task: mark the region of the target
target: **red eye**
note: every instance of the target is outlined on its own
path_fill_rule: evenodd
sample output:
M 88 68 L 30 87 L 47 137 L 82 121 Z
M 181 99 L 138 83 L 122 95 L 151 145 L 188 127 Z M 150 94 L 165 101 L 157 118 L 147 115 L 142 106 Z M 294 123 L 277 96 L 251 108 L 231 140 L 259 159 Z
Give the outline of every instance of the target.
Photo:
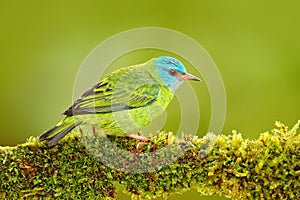
M 171 76 L 175 76 L 177 73 L 178 72 L 174 69 L 170 69 L 169 72 L 169 73 Z

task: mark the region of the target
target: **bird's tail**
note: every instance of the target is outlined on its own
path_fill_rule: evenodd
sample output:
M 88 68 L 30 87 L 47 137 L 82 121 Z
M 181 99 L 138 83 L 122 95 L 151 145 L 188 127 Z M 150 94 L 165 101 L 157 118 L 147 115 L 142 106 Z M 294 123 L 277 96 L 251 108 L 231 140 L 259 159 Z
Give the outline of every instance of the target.
M 47 141 L 49 146 L 53 146 L 57 144 L 64 136 L 70 132 L 75 128 L 81 124 L 81 122 L 80 121 L 76 122 L 74 119 L 74 117 L 66 117 L 54 127 L 43 133 L 39 138 L 40 141 Z

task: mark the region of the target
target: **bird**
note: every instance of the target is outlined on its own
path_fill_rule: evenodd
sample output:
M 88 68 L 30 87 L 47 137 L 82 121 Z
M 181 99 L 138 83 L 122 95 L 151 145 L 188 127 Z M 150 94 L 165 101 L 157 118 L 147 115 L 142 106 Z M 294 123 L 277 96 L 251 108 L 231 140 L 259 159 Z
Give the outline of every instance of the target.
M 83 125 L 90 125 L 93 129 L 93 133 L 97 127 L 106 135 L 125 136 L 131 137 L 142 141 L 147 141 L 147 138 L 133 133 L 143 127 L 149 124 L 157 117 L 163 113 L 173 98 L 175 92 L 185 80 L 202 81 L 197 77 L 188 73 L 184 65 L 178 59 L 168 56 L 160 56 L 149 60 L 144 63 L 121 68 L 111 73 L 85 92 L 67 109 L 62 113 L 63 117 L 56 125 L 39 136 L 39 141 L 46 141 L 49 146 L 54 146 L 66 135 L 74 129 Z

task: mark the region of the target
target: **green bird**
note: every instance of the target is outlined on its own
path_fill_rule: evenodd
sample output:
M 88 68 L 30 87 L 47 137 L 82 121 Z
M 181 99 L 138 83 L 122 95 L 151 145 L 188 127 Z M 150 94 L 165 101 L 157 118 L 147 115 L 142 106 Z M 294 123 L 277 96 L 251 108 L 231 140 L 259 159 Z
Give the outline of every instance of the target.
M 100 129 L 103 133 L 110 135 L 118 135 L 122 136 L 126 135 L 146 142 L 147 138 L 132 133 L 147 125 L 155 118 L 161 115 L 171 101 L 177 88 L 186 80 L 191 80 L 200 81 L 200 79 L 188 73 L 182 63 L 176 59 L 168 56 L 162 56 L 150 60 L 144 63 L 122 68 L 115 71 L 110 74 L 90 89 L 83 93 L 81 97 L 74 102 L 67 110 L 63 112 L 64 118 L 55 126 L 42 134 L 39 138 L 40 142 L 46 140 L 49 146 L 55 145 L 67 134 L 80 125 L 92 125 L 94 132 L 96 127 Z

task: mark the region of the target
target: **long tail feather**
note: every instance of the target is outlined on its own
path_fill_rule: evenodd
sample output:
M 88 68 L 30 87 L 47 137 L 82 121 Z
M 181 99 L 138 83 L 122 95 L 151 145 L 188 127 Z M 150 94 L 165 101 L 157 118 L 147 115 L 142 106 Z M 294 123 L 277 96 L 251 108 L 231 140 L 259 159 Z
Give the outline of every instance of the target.
M 39 140 L 42 141 L 46 140 L 50 137 L 48 136 L 54 134 L 56 130 L 60 128 L 60 126 L 56 126 L 52 128 L 47 131 L 46 132 L 39 136 Z
M 41 135 L 39 138 L 40 141 L 46 141 L 48 142 L 48 146 L 53 146 L 57 144 L 64 136 L 70 132 L 75 128 L 81 124 L 81 122 L 75 122 L 72 120 L 66 120 L 66 119 L 61 123 L 50 129 Z

